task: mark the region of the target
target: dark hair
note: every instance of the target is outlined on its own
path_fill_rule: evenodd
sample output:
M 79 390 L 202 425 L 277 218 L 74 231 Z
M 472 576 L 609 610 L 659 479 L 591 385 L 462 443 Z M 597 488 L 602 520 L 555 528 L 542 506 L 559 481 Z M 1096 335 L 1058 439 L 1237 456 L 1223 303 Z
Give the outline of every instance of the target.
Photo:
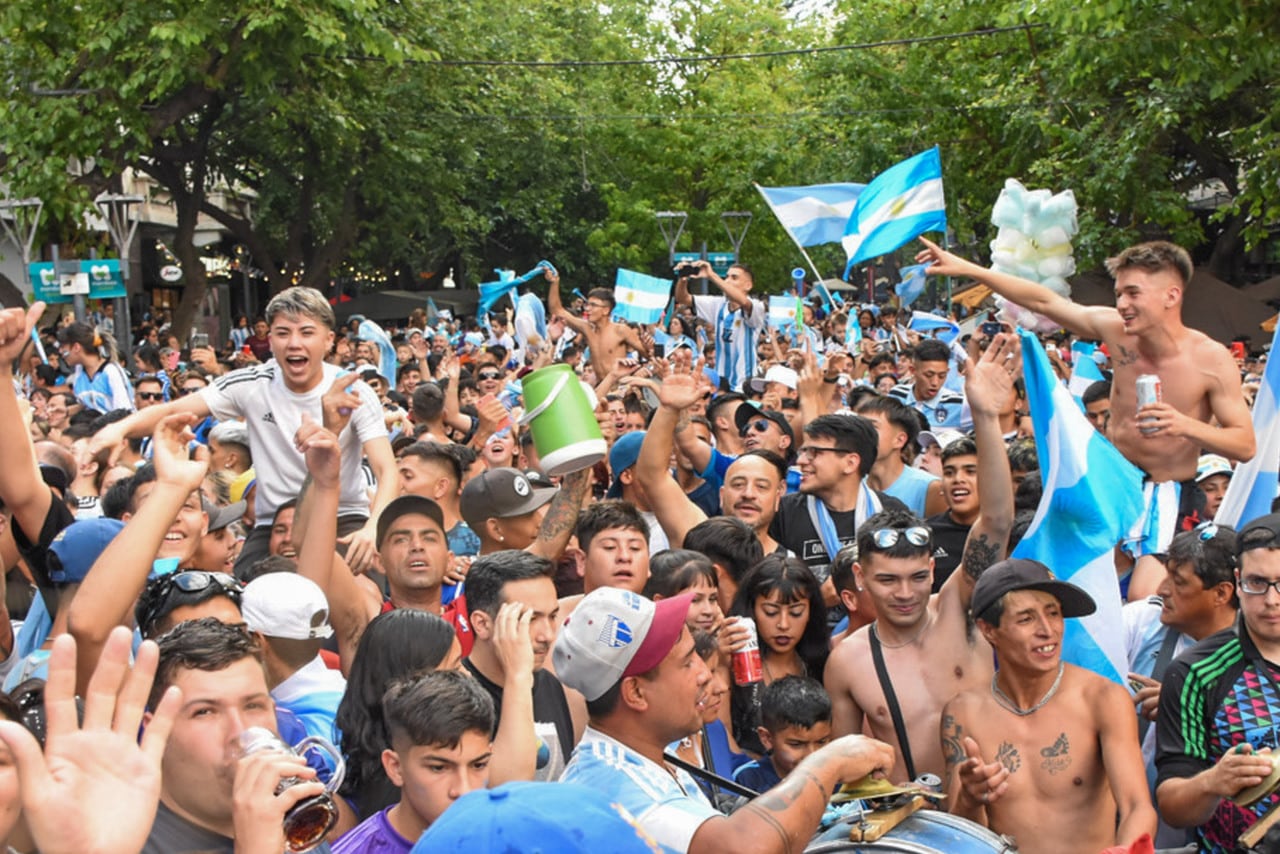
M 829 649 L 826 612 L 819 581 L 812 571 L 798 558 L 773 554 L 766 557 L 751 568 L 743 578 L 731 609 L 733 615 L 754 618 L 754 607 L 757 601 L 775 591 L 784 605 L 807 600 L 810 607 L 807 623 L 795 649 L 811 674 L 822 674 Z
M 398 680 L 409 679 L 433 670 L 445 659 L 456 637 L 452 626 L 440 616 L 416 609 L 396 609 L 373 618 L 362 634 L 348 674 L 347 687 L 337 710 L 335 723 L 342 736 L 341 750 L 348 757 L 346 776 L 340 791 L 352 799 L 386 779 L 380 755 L 390 744 L 384 717 L 383 700 L 387 687 Z
M 421 376 L 421 369 L 419 363 L 416 361 L 407 362 L 398 366 L 396 370 L 396 374 L 395 379 L 397 383 L 402 382 L 405 376 L 412 371 L 417 371 Z
M 830 566 L 830 577 L 837 592 L 853 589 L 855 581 L 854 566 L 858 559 L 858 549 L 856 543 L 844 545 L 840 548 Z
M 139 596 L 135 608 L 135 622 L 143 638 L 154 638 L 173 629 L 168 618 L 179 607 L 198 605 L 218 597 L 225 597 L 238 607 L 240 606 L 243 587 L 222 573 L 205 573 L 207 584 L 201 589 L 187 590 L 179 586 L 178 578 L 188 571 L 178 571 L 150 579 Z M 202 576 L 194 575 L 197 580 Z
M 613 290 L 605 288 L 593 288 L 588 293 L 588 298 L 594 298 L 606 302 L 611 309 L 616 306 L 616 298 Z
M 101 496 L 99 504 L 104 516 L 115 519 L 121 519 L 128 508 L 128 504 L 133 491 L 132 476 L 115 481 Z
M 1087 405 L 1101 399 L 1110 399 L 1112 387 L 1110 380 L 1096 380 L 1088 386 L 1082 394 L 1081 401 L 1083 405 Z
M 700 580 L 714 587 L 718 584 L 714 565 L 704 554 L 688 549 L 665 549 L 650 557 L 650 575 L 642 594 L 650 598 L 660 597 L 669 598 L 691 588 Z
M 555 564 L 545 558 L 522 550 L 507 549 L 477 557 L 466 574 L 466 602 L 470 613 L 481 611 L 494 618 L 503 602 L 502 590 L 507 583 L 539 578 L 554 579 Z
M 411 412 L 416 421 L 426 422 L 436 420 L 442 414 L 444 406 L 444 395 L 440 386 L 431 381 L 423 381 L 416 386 L 412 394 L 411 403 Z
M 179 670 L 220 671 L 248 657 L 261 664 L 261 647 L 243 627 L 230 625 L 212 617 L 183 622 L 158 638 L 159 656 L 155 677 L 149 697 L 148 706 L 154 710 L 167 688 L 174 684 Z
M 140 487 L 157 480 L 155 468 L 153 463 L 148 462 L 138 467 L 133 476 L 124 482 L 128 484 L 128 490 L 126 496 L 126 510 L 131 514 L 138 512 L 138 502 L 137 493 Z
M 647 544 L 649 540 L 649 527 L 634 505 L 621 500 L 607 500 L 591 504 L 580 512 L 577 520 L 575 532 L 580 548 L 585 552 L 589 550 L 591 541 L 601 532 L 611 529 L 619 529 L 634 530 L 642 534 Z
M 720 516 L 708 519 L 696 525 L 686 533 L 683 544 L 684 548 L 702 553 L 710 560 L 726 570 L 735 582 L 740 582 L 750 567 L 759 562 L 764 556 L 763 548 L 753 529 L 742 520 L 734 517 Z
M 911 446 L 916 442 L 920 431 L 920 423 L 913 414 L 914 409 L 887 395 L 876 395 L 863 398 L 856 406 L 855 410 L 858 414 L 875 413 L 882 415 L 888 422 L 906 434 L 907 439 L 906 446 Z
M 713 396 L 708 403 L 705 410 L 707 419 L 713 422 L 719 409 L 725 405 L 736 402 L 742 402 L 746 400 L 745 396 L 738 392 L 731 392 Z
M 856 539 L 859 559 L 864 562 L 871 554 L 881 554 L 891 558 L 929 557 L 933 554 L 932 535 L 929 542 L 922 546 L 918 546 L 910 542 L 906 536 L 899 536 L 895 543 L 887 548 L 879 548 L 875 541 L 875 532 L 882 529 L 891 528 L 901 531 L 913 527 L 928 527 L 927 523 L 909 511 L 890 509 L 879 512 L 867 519 L 857 530 Z
M 452 475 L 456 483 L 460 485 L 464 478 L 464 470 L 458 455 L 450 450 L 450 446 L 438 442 L 426 441 L 417 441 L 403 448 L 398 454 L 398 458 L 415 457 L 425 462 L 441 462 Z
M 805 436 L 828 438 L 835 442 L 838 448 L 856 453 L 859 457 L 859 475 L 864 478 L 868 475 L 877 457 L 878 443 L 878 433 L 874 425 L 863 416 L 844 413 L 823 414 L 804 425 Z
M 919 342 L 912 350 L 912 359 L 917 362 L 950 362 L 951 352 L 947 344 L 938 339 L 926 338 Z
M 1231 606 L 1238 609 L 1239 604 L 1235 583 L 1237 533 L 1234 528 L 1224 525 L 1208 526 L 1213 523 L 1205 523 L 1195 529 L 1178 533 L 1172 540 L 1167 550 L 1167 565 L 1178 564 L 1190 566 L 1206 590 L 1224 582 L 1232 584 Z M 1214 535 L 1206 539 L 1201 539 L 1212 530 Z
M 247 569 L 237 569 L 237 575 L 245 585 L 252 581 L 265 575 L 286 572 L 297 572 L 297 563 L 292 559 L 278 555 L 267 555 L 251 564 Z
M 694 643 L 694 650 L 697 655 L 705 661 L 709 661 L 711 658 L 719 649 L 717 637 L 709 632 L 699 629 L 691 629 L 691 633 Z
M 752 281 L 754 284 L 754 274 L 752 268 L 744 263 L 736 262 L 730 265 L 729 264 L 729 269 L 737 268 L 747 275 Z
M 975 441 L 971 438 L 967 436 L 962 436 L 941 449 L 940 457 L 940 461 L 944 464 L 954 458 L 961 456 L 977 456 L 977 450 Z
M 896 369 L 897 365 L 897 360 L 895 355 L 890 352 L 881 352 L 873 356 L 867 364 L 868 371 L 883 364 L 888 364 Z
M 758 457 L 763 459 L 771 465 L 776 471 L 781 482 L 786 482 L 788 468 L 786 460 L 776 452 L 765 448 L 757 448 L 752 450 L 746 451 L 736 459 L 740 460 L 747 457 Z
M 808 729 L 821 722 L 830 723 L 832 718 L 832 706 L 830 698 L 821 683 L 812 678 L 788 675 L 766 686 L 761 695 L 761 724 L 774 735 L 789 725 Z
M 1015 440 L 1007 446 L 1007 456 L 1011 470 L 1031 473 L 1039 471 L 1038 455 L 1034 440 L 1028 438 Z
M 495 724 L 495 711 L 492 697 L 475 679 L 460 671 L 434 671 L 394 684 L 384 695 L 383 706 L 390 746 L 397 751 L 417 746 L 436 746 L 455 749 L 465 733 L 478 732 L 491 739 Z

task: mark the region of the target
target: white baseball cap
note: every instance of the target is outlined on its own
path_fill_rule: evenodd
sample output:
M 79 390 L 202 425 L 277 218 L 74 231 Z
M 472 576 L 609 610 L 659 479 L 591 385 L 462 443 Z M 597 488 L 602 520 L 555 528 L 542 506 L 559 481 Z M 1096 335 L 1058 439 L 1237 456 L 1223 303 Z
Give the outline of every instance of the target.
M 321 588 L 314 582 L 294 572 L 275 572 L 257 577 L 245 587 L 240 605 L 247 629 L 271 637 L 298 640 L 329 638 L 334 632 L 329 622 L 329 605 Z

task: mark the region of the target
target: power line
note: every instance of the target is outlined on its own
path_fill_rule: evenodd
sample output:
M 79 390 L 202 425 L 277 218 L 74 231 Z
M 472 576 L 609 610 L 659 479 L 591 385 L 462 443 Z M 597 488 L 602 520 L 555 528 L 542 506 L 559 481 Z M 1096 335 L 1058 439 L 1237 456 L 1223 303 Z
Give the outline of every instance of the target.
M 559 68 L 644 66 L 666 64 L 694 64 L 726 61 L 813 55 L 836 52 L 858 51 L 986 37 L 1041 28 L 1046 25 L 1029 23 L 1005 27 L 986 28 L 956 33 L 914 37 L 843 45 L 784 49 L 769 51 L 688 56 L 674 56 L 637 59 L 593 60 L 494 60 L 470 59 L 405 60 L 406 64 L 433 65 L 452 67 L 502 67 Z M 369 56 L 348 56 L 344 58 L 356 61 L 385 62 L 385 58 Z

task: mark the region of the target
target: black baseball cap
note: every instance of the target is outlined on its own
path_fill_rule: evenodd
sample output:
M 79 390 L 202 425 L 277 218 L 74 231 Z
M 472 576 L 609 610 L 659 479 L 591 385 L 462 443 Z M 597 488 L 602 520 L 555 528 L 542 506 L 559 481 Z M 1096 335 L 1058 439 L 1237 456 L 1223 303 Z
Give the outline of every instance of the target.
M 488 518 L 512 518 L 530 513 L 549 502 L 557 492 L 556 488 L 535 487 L 524 473 L 515 468 L 499 467 L 482 473 L 468 480 L 461 492 L 459 509 L 462 517 L 473 530 L 480 531 Z
M 441 508 L 434 500 L 421 496 L 409 494 L 397 497 L 385 506 L 378 517 L 376 529 L 376 547 L 380 549 L 387 533 L 395 521 L 404 515 L 421 514 L 435 522 L 441 529 L 445 530 L 444 517 Z
M 1280 513 L 1272 513 L 1255 518 L 1244 525 L 1240 530 L 1236 542 L 1236 556 L 1238 560 L 1244 552 L 1259 548 L 1280 548 Z
M 971 599 L 971 612 L 975 618 L 981 618 L 986 611 L 1007 593 L 1020 590 L 1037 590 L 1049 593 L 1059 600 L 1063 616 L 1068 618 L 1081 617 L 1091 614 L 1096 610 L 1096 602 L 1085 590 L 1073 584 L 1056 579 L 1048 567 L 1037 561 L 1026 559 L 1008 559 L 994 564 L 980 575 L 975 585 Z
M 794 443 L 795 435 L 791 425 L 783 414 L 777 411 L 759 409 L 749 403 L 738 408 L 735 414 L 735 425 L 739 434 L 743 433 L 751 422 L 761 418 L 774 422 L 785 435 Z

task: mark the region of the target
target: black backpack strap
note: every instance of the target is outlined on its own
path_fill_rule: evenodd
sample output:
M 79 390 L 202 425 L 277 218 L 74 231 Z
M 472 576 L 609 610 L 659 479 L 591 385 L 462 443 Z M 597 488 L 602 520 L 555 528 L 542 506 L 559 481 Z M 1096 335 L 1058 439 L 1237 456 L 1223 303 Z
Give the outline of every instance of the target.
M 880 640 L 873 624 L 869 633 L 869 642 L 875 670 L 891 716 L 909 779 L 914 781 L 917 777 L 904 720 L 884 660 Z

